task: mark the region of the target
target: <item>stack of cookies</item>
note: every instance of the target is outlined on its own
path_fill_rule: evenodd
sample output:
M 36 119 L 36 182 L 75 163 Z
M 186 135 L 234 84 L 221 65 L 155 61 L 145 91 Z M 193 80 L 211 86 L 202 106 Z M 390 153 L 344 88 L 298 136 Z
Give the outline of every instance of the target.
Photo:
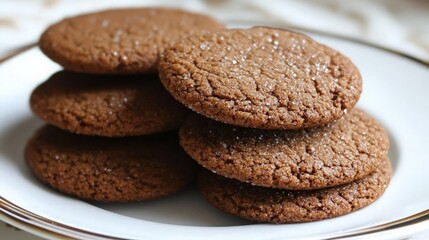
M 188 117 L 179 131 L 180 144 L 189 155 L 205 168 L 199 175 L 199 187 L 205 198 L 216 207 L 228 213 L 254 221 L 276 223 L 302 222 L 313 221 L 339 216 L 367 206 L 381 196 L 390 181 L 392 172 L 388 157 L 389 142 L 387 134 L 381 125 L 364 111 L 354 108 L 360 96 L 362 87 L 361 75 L 355 65 L 342 54 L 303 35 L 279 29 L 258 27 L 250 29 L 227 30 L 191 36 L 180 41 L 164 51 L 159 64 L 160 78 L 165 87 L 177 100 L 197 113 Z
M 177 192 L 193 181 L 196 171 L 196 165 L 180 147 L 176 131 L 190 111 L 176 101 L 162 86 L 157 73 L 158 54 L 178 39 L 206 31 L 221 29 L 223 25 L 206 16 L 169 9 L 124 9 L 106 11 L 83 15 L 63 20 L 47 29 L 40 39 L 40 49 L 50 58 L 61 65 L 65 70 L 56 73 L 35 89 L 31 96 L 30 104 L 34 113 L 49 124 L 37 131 L 27 145 L 25 152 L 26 161 L 37 177 L 44 183 L 67 194 L 84 199 L 108 202 L 138 201 L 161 197 Z
M 209 17 L 176 10 L 160 9 L 125 9 L 99 12 L 66 19 L 50 27 L 41 37 L 40 46 L 45 54 L 64 68 L 34 90 L 30 101 L 33 112 L 49 124 L 38 131 L 28 143 L 25 154 L 28 165 L 41 181 L 63 192 L 79 198 L 108 202 L 136 201 L 166 196 L 182 189 L 193 180 L 196 171 L 195 160 L 203 167 L 198 178 L 200 190 L 207 200 L 216 207 L 228 213 L 254 221 L 280 223 L 314 221 L 339 216 L 367 206 L 381 196 L 390 181 L 392 170 L 387 156 L 389 145 L 387 134 L 381 125 L 364 111 L 354 108 L 362 91 L 361 75 L 355 65 L 342 54 L 303 35 L 284 30 L 262 27 L 247 29 L 227 29 Z M 174 130 L 180 128 L 178 136 Z

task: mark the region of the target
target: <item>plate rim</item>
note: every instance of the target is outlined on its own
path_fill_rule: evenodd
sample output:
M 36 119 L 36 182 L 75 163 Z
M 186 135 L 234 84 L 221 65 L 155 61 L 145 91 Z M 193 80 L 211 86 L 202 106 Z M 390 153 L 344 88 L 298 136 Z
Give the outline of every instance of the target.
M 87 238 L 105 240 L 121 240 L 125 239 L 88 231 L 57 222 L 17 206 L 0 195 L 0 220 L 34 234 L 45 238 L 54 239 Z M 354 239 L 360 237 L 372 238 L 378 236 L 383 233 L 387 235 L 399 236 L 408 233 L 412 234 L 407 230 L 415 229 L 411 233 L 415 233 L 425 230 L 429 230 L 429 209 L 425 210 L 403 218 L 366 228 L 321 236 L 316 239 L 326 240 L 335 239 Z M 263 25 L 273 28 L 285 29 L 291 31 L 304 32 L 347 41 L 366 46 L 394 54 L 400 57 L 408 59 L 429 69 L 429 63 L 423 60 L 401 52 L 380 45 L 356 38 L 333 33 L 283 23 L 275 22 L 268 22 L 240 20 L 226 21 L 232 25 L 237 25 L 244 24 L 254 26 L 259 26 Z M 5 63 L 37 47 L 37 43 L 31 43 L 15 50 L 12 53 L 0 58 L 0 66 Z

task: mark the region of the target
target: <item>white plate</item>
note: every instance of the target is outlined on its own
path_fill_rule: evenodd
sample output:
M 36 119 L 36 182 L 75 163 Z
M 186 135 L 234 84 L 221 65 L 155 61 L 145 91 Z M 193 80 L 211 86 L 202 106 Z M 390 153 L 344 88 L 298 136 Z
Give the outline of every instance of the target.
M 30 113 L 28 102 L 29 96 L 33 88 L 60 68 L 43 56 L 38 49 L 33 49 L 10 60 L 0 66 L 0 214 L 1 219 L 48 238 L 54 238 L 60 236 L 40 230 L 43 229 L 78 238 L 171 239 L 273 239 L 348 236 L 350 231 L 357 234 L 366 232 L 377 238 L 407 235 L 429 227 L 428 221 L 423 221 L 428 214 L 424 212 L 412 217 L 412 215 L 429 209 L 429 188 L 427 173 L 429 166 L 429 155 L 427 151 L 429 146 L 429 68 L 423 64 L 397 54 L 354 42 L 326 36 L 311 34 L 316 39 L 341 51 L 352 59 L 361 70 L 364 81 L 364 91 L 358 105 L 376 117 L 388 130 L 391 142 L 390 158 L 394 167 L 394 175 L 390 185 L 384 195 L 373 204 L 359 211 L 337 218 L 311 223 L 274 225 L 268 224 L 253 224 L 240 219 L 223 214 L 206 203 L 194 187 L 174 196 L 154 201 L 126 204 L 101 204 L 86 202 L 64 196 L 40 184 L 30 173 L 23 161 L 23 148 L 26 141 L 39 126 L 44 124 Z M 379 228 L 368 228 L 384 223 L 389 223 Z M 399 220 L 406 223 L 399 225 L 391 221 Z M 420 219 L 412 221 L 416 216 Z

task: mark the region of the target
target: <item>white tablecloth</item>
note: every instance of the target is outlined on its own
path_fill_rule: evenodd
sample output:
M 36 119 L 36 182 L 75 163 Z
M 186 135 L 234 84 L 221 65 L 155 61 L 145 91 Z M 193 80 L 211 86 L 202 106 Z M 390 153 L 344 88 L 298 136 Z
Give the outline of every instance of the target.
M 0 57 L 14 49 L 37 41 L 40 34 L 48 25 L 64 17 L 79 13 L 114 7 L 126 7 L 154 5 L 159 6 L 178 7 L 211 15 L 221 21 L 246 20 L 257 22 L 266 22 L 285 23 L 292 27 L 294 26 L 328 32 L 359 39 L 392 49 L 421 59 L 429 63 L 429 1 L 423 0 L 368 0 L 352 1 L 330 0 L 263 0 L 230 1 L 222 0 L 187 0 L 183 1 L 173 0 L 88 0 L 84 1 L 62 0 L 1 0 L 0 5 Z M 17 231 L 12 228 L 0 223 L 0 239 L 37 239 L 33 236 L 21 231 Z M 429 239 L 429 231 L 415 236 L 411 239 Z

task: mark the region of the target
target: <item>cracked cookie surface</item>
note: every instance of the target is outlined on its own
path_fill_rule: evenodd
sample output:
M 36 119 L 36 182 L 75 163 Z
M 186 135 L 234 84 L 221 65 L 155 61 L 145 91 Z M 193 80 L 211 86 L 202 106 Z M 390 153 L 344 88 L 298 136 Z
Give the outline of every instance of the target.
M 370 204 L 379 198 L 383 193 L 389 184 L 392 174 L 392 169 L 389 161 L 386 157 L 382 162 L 380 166 L 374 173 L 360 180 L 348 184 L 330 188 L 317 190 L 300 191 L 296 191 L 276 189 L 259 187 L 225 178 L 205 170 L 200 173 L 199 180 L 200 189 L 205 198 L 214 206 L 230 214 L 238 216 L 249 220 L 258 222 L 281 223 L 291 223 L 315 221 L 340 216 L 360 209 Z
M 186 119 L 179 132 L 180 144 L 191 157 L 204 167 L 220 175 L 230 178 L 260 186 L 299 190 L 318 189 L 348 183 L 364 177 L 374 171 L 387 156 L 389 147 L 389 142 L 387 134 L 383 128 L 377 121 L 361 110 L 354 109 L 340 120 L 322 127 L 297 130 L 268 130 L 236 127 L 231 125 L 223 124 L 195 114 L 190 116 Z
M 47 125 L 37 131 L 27 144 L 25 151 L 25 159 L 30 168 L 40 181 L 55 189 L 72 196 L 84 199 L 106 202 L 121 202 L 147 200 L 169 195 L 174 193 L 186 187 L 194 179 L 196 167 L 194 163 L 180 147 L 177 141 L 177 133 L 173 132 L 142 137 L 110 138 L 76 135 Z
M 39 42 L 40 49 L 50 58 L 61 65 L 67 70 L 79 72 L 103 74 L 118 73 L 124 74 L 133 73 L 145 73 L 156 72 L 156 66 L 160 52 L 176 40 L 186 36 L 206 31 L 220 29 L 224 26 L 208 16 L 172 9 L 152 8 L 123 9 L 109 10 L 67 18 L 49 27 L 42 35 Z
M 76 133 L 88 135 L 111 136 L 121 136 L 144 135 L 177 129 L 183 121 L 189 111 L 167 93 L 156 75 L 135 75 L 129 76 L 107 75 L 89 75 L 63 71 L 56 73 L 34 90 L 30 98 L 30 105 L 34 113 L 47 122 L 63 129 Z
M 161 80 L 168 91 L 178 100 L 195 111 L 207 117 L 223 122 L 238 126 L 269 129 L 296 129 L 323 125 L 338 119 L 353 108 L 360 96 L 362 89 L 361 75 L 355 65 L 342 54 L 303 35 L 279 29 L 257 27 L 250 29 L 227 30 L 191 36 L 180 41 L 164 51 L 158 66 Z

